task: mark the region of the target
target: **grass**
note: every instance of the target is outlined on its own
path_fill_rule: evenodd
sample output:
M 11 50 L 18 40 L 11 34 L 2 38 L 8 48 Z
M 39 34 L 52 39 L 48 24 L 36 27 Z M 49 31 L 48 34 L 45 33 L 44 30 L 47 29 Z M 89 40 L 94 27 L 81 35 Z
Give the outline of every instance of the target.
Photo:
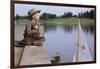
M 77 27 L 78 22 L 78 18 L 72 17 L 70 18 L 62 18 L 52 19 L 44 20 L 40 20 L 41 24 L 42 24 L 46 27 L 52 27 L 50 26 L 55 27 L 57 26 L 55 25 L 60 25 L 68 27 L 70 27 L 74 25 L 75 26 L 76 25 Z M 80 19 L 81 26 L 85 27 L 89 27 L 93 28 L 95 23 L 94 24 L 94 20 L 93 19 L 81 18 Z M 15 23 L 20 24 L 25 24 L 29 21 L 25 19 L 23 20 L 15 21 Z
M 54 19 L 42 20 L 40 21 L 44 24 L 48 24 L 49 25 L 53 24 L 54 25 L 61 24 L 68 25 L 73 24 L 71 25 L 79 23 L 78 22 L 78 18 L 73 18 L 75 17 L 71 18 L 64 18 Z M 83 24 L 90 24 L 94 23 L 94 20 L 93 19 L 81 18 L 80 19 L 80 23 Z

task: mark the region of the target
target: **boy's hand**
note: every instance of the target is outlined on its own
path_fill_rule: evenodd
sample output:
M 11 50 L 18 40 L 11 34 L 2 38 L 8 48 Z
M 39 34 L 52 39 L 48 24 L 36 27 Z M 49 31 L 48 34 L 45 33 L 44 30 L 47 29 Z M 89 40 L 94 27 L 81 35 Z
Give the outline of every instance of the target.
M 35 30 L 32 30 L 33 33 L 37 33 L 38 31 L 34 29 Z

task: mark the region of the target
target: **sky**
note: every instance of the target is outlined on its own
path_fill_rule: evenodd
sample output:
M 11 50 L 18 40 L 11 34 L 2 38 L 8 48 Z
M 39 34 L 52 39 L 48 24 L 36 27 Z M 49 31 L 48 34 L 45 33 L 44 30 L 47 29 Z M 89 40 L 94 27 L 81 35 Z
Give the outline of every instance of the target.
M 45 12 L 47 13 L 56 14 L 58 16 L 63 15 L 65 11 L 66 12 L 71 12 L 75 15 L 79 15 L 77 14 L 83 12 L 87 11 L 94 10 L 94 8 L 90 8 L 76 7 L 71 7 L 63 6 L 65 7 L 61 6 L 54 6 L 46 5 L 42 5 L 28 4 L 15 4 L 15 10 L 14 8 L 15 12 L 14 16 L 15 15 L 16 17 L 16 13 L 17 14 L 21 16 L 28 15 L 27 13 L 30 9 L 34 8 L 38 10 L 41 10 L 41 14 Z

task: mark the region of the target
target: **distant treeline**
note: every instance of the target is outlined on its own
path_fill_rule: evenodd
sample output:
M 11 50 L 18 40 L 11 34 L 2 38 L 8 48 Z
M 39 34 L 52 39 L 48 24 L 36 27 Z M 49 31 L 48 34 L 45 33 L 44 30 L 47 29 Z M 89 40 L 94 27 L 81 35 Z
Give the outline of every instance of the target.
M 89 18 L 93 19 L 95 15 L 95 14 L 94 10 L 89 11 L 91 12 L 87 11 L 83 13 L 82 12 L 78 14 L 78 17 L 85 18 Z
M 94 10 L 90 10 L 92 11 L 89 11 L 78 13 L 78 15 L 75 15 L 71 12 L 66 12 L 62 15 L 61 16 L 57 16 L 56 14 L 47 13 L 43 13 L 40 17 L 41 20 L 56 19 L 57 18 L 65 18 L 74 17 L 87 18 L 93 19 L 94 17 Z M 22 19 L 20 20 L 24 19 L 27 19 L 29 17 L 27 16 L 21 16 L 17 14 L 15 17 L 16 20 Z
M 71 12 L 67 12 L 66 14 L 66 12 L 61 16 L 59 16 L 63 18 L 72 17 L 77 17 L 84 18 L 88 18 L 93 19 L 94 17 L 94 12 L 95 14 L 94 10 L 90 10 L 92 11 L 89 11 L 78 13 L 78 15 L 73 15 L 73 13 Z
M 28 19 L 28 16 L 21 16 L 17 14 L 15 17 L 15 20 L 19 20 Z

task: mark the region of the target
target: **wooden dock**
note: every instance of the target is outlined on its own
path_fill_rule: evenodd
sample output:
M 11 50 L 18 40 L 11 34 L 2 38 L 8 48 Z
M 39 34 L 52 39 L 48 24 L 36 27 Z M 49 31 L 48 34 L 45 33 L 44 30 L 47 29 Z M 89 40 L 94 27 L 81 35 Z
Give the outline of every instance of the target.
M 15 51 L 14 55 L 15 59 L 14 57 L 15 61 L 14 62 L 15 66 L 18 66 L 20 62 L 21 58 L 24 48 L 25 47 L 14 47 Z
M 47 53 L 45 49 L 44 44 L 45 41 L 41 41 L 42 45 L 41 43 L 41 46 L 32 46 L 28 45 L 21 47 L 16 47 L 15 45 L 14 49 L 15 47 L 15 66 L 29 65 L 43 64 L 51 64 L 51 63 L 48 57 Z M 43 26 L 41 26 L 40 29 L 40 36 L 43 36 L 44 35 L 43 31 L 44 33 L 43 28 Z
M 29 65 L 42 64 L 50 64 L 50 61 L 47 54 L 46 53 L 46 52 L 43 46 L 39 47 L 35 46 L 26 46 L 23 53 L 21 63 L 20 61 L 20 65 Z

